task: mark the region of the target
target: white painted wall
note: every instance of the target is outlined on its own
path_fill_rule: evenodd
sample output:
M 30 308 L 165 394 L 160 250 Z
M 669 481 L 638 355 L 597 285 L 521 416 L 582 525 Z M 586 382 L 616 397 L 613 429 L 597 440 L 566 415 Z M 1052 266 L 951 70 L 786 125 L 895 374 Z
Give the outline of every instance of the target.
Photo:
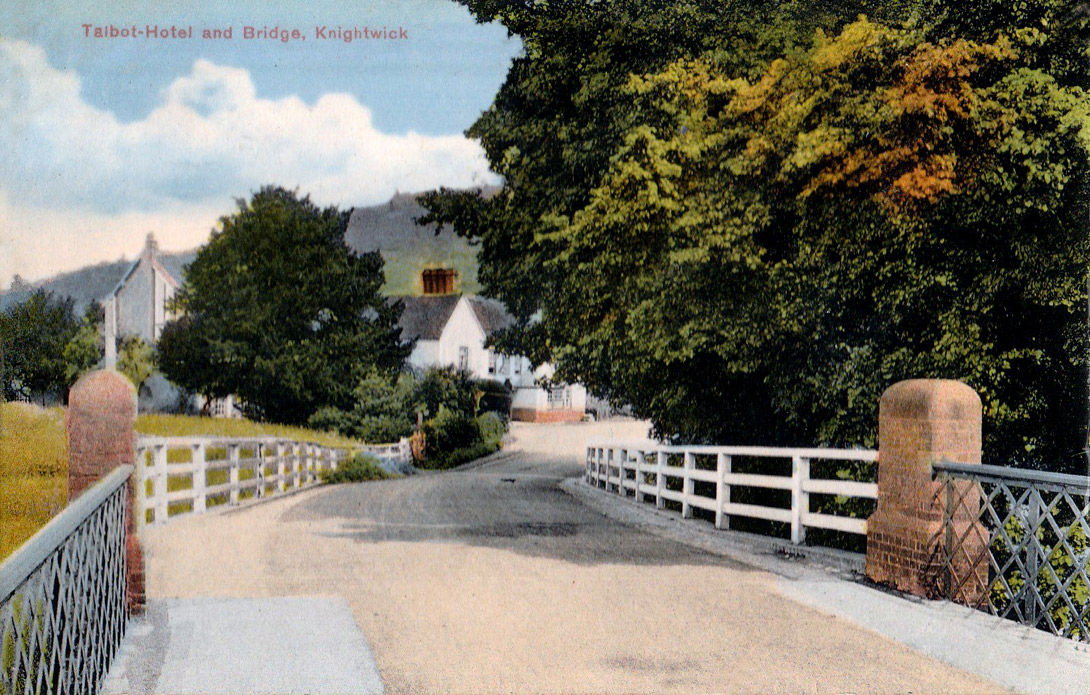
M 426 369 L 429 367 L 439 365 L 439 341 L 435 340 L 417 340 L 413 350 L 408 359 L 410 365 L 415 368 Z

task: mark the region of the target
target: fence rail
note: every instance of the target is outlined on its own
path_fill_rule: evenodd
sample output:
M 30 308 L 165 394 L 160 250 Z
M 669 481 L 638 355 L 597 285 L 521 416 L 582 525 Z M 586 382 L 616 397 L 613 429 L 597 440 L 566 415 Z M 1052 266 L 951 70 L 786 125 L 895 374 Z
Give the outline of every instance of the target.
M 126 524 L 128 509 L 127 485 L 134 467 L 121 466 L 74 501 L 0 565 L 0 692 L 7 694 L 92 694 L 96 693 L 124 634 L 126 615 Z
M 812 511 L 811 494 L 869 500 L 877 499 L 877 484 L 870 482 L 811 477 L 811 464 L 815 461 L 844 462 L 874 466 L 878 453 L 872 450 L 806 449 L 759 447 L 681 446 L 642 442 L 592 441 L 587 444 L 586 481 L 595 486 L 643 501 L 652 497 L 657 507 L 664 508 L 668 502 L 680 503 L 682 517 L 692 517 L 694 509 L 702 509 L 714 514 L 716 528 L 729 528 L 732 516 L 790 524 L 790 542 L 797 544 L 805 543 L 807 528 L 818 528 L 866 536 L 866 519 Z M 740 459 L 779 460 L 790 464 L 789 475 L 738 471 L 735 464 Z M 790 491 L 790 504 L 781 506 L 753 500 L 741 502 L 742 496 L 734 493 L 739 488 Z
M 976 608 L 1053 633 L 1090 643 L 1090 478 L 984 465 L 970 465 L 944 462 L 934 464 L 933 469 L 944 496 L 944 533 L 941 546 L 944 589 L 948 597 Z
M 348 449 L 267 437 L 235 438 L 200 437 L 140 437 L 136 445 L 137 518 L 140 525 L 159 525 L 176 516 L 188 513 L 201 513 L 212 507 L 224 504 L 236 505 L 247 501 L 276 495 L 317 484 L 323 471 L 333 471 L 360 450 L 401 461 L 412 460 L 407 439 L 394 444 Z

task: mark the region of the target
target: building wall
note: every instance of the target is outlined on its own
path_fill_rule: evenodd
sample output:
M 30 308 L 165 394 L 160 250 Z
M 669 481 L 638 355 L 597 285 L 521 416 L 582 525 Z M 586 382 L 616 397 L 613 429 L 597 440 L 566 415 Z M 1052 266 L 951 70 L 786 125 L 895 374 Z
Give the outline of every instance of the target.
M 173 312 L 168 311 L 167 305 L 173 298 L 176 291 L 173 285 L 167 279 L 164 275 L 156 270 L 155 273 L 155 285 L 156 289 L 154 307 L 154 325 L 153 329 L 154 339 L 157 341 L 166 322 L 174 318 Z
M 149 343 L 154 342 L 153 309 L 154 284 L 153 271 L 149 263 L 141 262 L 117 293 L 117 338 L 134 335 L 139 336 Z
M 117 328 L 116 333 L 117 337 L 138 336 L 150 344 L 156 342 L 166 322 L 172 318 L 173 314 L 167 311 L 167 304 L 173 297 L 176 291 L 172 283 L 146 259 L 141 259 L 135 270 L 118 292 L 116 311 Z
M 439 364 L 439 342 L 435 340 L 417 340 L 413 350 L 408 359 L 409 364 L 414 368 L 425 369 Z
M 440 364 L 459 367 L 461 349 L 465 348 L 468 359 L 467 370 L 475 377 L 488 379 L 488 352 L 484 347 L 485 336 L 478 323 L 467 300 L 463 297 L 457 304 L 441 334 L 439 341 L 439 358 Z

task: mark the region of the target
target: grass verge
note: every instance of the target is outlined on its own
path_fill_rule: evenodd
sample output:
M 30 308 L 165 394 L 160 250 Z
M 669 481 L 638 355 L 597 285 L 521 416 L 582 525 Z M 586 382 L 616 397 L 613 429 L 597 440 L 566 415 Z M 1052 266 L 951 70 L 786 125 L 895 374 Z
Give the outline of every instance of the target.
M 60 407 L 47 409 L 24 403 L 0 403 L 0 559 L 6 558 L 63 508 L 67 501 L 68 456 L 64 425 L 64 411 Z

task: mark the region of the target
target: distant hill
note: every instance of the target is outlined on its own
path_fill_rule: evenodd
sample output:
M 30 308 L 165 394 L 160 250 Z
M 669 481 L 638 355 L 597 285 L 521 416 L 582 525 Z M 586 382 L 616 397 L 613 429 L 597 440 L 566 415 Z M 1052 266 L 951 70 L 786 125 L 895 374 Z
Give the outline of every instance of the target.
M 447 229 L 437 235 L 435 225 L 421 226 L 413 221 L 427 212 L 416 201 L 417 194 L 397 194 L 389 202 L 374 206 L 356 208 L 353 212 L 345 238 L 350 247 L 360 252 L 379 250 L 385 261 L 386 284 L 383 291 L 389 295 L 421 295 L 420 270 L 431 267 L 451 267 L 459 272 L 455 290 L 473 293 L 480 291 L 477 273 L 478 264 L 476 247 Z M 484 189 L 485 194 L 489 195 L 499 189 L 493 187 Z
M 436 235 L 434 225 L 420 226 L 413 221 L 427 212 L 415 201 L 418 194 L 397 194 L 390 201 L 377 205 L 357 208 L 353 211 L 345 237 L 347 245 L 358 252 L 380 251 L 385 259 L 386 283 L 383 288 L 386 295 L 415 295 L 421 293 L 420 270 L 430 267 L 452 267 L 458 271 L 457 291 L 479 293 L 477 249 L 448 230 Z M 20 286 L 0 293 L 0 310 L 23 301 L 39 288 L 73 298 L 77 317 L 92 300 L 101 300 L 111 293 L 133 261 L 123 259 L 118 261 L 102 263 L 63 273 L 43 281 Z M 184 278 L 184 268 L 196 257 L 196 249 L 182 252 L 160 254 L 159 260 L 171 274 Z M 498 189 L 486 189 L 487 195 Z
M 125 273 L 132 264 L 132 260 L 121 259 L 117 261 L 102 263 L 57 275 L 46 280 L 25 285 L 0 293 L 0 311 L 23 301 L 39 288 L 52 292 L 59 297 L 72 297 L 76 315 L 80 316 L 88 304 L 95 300 L 101 301 L 112 292 Z M 184 266 L 191 262 L 196 254 L 195 250 L 175 253 L 164 253 L 159 257 L 160 261 L 171 274 L 181 277 Z

